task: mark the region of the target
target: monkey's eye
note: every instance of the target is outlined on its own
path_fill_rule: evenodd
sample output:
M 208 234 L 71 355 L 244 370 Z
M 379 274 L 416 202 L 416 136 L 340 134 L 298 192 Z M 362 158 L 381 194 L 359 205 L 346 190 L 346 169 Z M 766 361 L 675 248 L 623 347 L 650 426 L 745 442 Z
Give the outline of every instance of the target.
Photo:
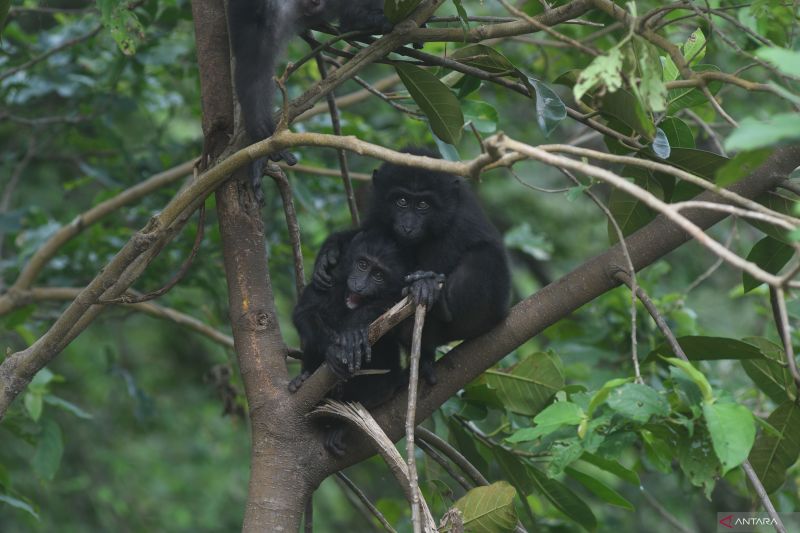
M 408 206 L 408 201 L 403 197 L 399 197 L 395 202 L 398 207 L 404 208 Z
M 373 279 L 378 283 L 382 283 L 384 279 L 384 275 L 383 272 L 379 271 L 375 271 L 372 275 Z
M 427 210 L 430 206 L 425 200 L 418 202 L 417 207 L 417 209 L 422 210 Z
M 368 266 L 366 261 L 362 259 L 357 261 L 357 265 L 358 269 L 362 271 L 366 271 Z

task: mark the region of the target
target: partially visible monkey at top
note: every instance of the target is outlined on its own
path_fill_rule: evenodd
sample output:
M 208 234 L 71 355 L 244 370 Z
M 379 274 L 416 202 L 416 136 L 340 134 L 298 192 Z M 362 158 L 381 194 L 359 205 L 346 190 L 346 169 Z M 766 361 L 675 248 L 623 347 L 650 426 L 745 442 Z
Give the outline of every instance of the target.
M 241 106 L 245 129 L 251 142 L 256 142 L 271 136 L 275 131 L 274 112 L 274 98 L 276 86 L 273 77 L 288 41 L 294 36 L 320 25 L 339 21 L 339 31 L 368 30 L 383 34 L 393 29 L 383 12 L 383 0 L 229 0 L 228 21 L 233 55 L 236 61 L 235 70 L 235 81 L 237 96 Z M 290 165 L 296 164 L 296 159 L 289 151 L 269 155 L 275 162 L 284 159 Z M 260 178 L 261 162 L 256 162 L 254 180 Z

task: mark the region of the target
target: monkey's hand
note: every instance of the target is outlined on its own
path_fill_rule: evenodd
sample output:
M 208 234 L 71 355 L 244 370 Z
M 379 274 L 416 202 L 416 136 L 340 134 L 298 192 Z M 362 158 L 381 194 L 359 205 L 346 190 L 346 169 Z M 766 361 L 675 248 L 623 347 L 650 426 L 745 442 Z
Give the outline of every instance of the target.
M 326 350 L 326 361 L 334 373 L 341 379 L 348 379 L 361 369 L 362 362 L 370 363 L 371 359 L 371 347 L 369 343 L 368 328 L 359 328 L 335 333 L 333 340 Z
M 428 310 L 437 302 L 441 293 L 446 277 L 444 274 L 437 273 L 430 271 L 416 271 L 406 276 L 405 281 L 408 285 L 403 289 L 402 294 L 411 296 L 413 302 L 417 305 L 425 305 Z
M 332 269 L 339 263 L 340 250 L 336 246 L 332 246 L 320 251 L 315 265 L 312 279 L 316 286 L 321 289 L 326 290 L 330 289 L 333 285 Z

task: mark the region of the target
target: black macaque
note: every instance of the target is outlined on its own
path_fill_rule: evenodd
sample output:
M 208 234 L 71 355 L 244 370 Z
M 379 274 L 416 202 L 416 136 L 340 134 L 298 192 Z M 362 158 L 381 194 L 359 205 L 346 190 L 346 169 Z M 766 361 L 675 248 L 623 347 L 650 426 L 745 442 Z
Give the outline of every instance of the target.
M 483 212 L 475 195 L 462 178 L 441 172 L 384 163 L 373 175 L 373 196 L 371 210 L 361 228 L 379 230 L 396 241 L 413 264 L 412 273 L 407 276 L 405 292 L 410 293 L 415 302 L 427 304 L 428 309 L 421 345 L 421 374 L 431 386 L 437 381 L 433 368 L 436 347 L 456 339 L 469 339 L 483 334 L 504 318 L 508 310 L 510 290 L 510 273 L 501 236 Z M 319 253 L 313 276 L 321 288 L 329 284 L 339 256 L 354 233 L 342 232 L 331 236 Z M 406 153 L 437 157 L 432 151 L 406 148 Z M 410 346 L 410 328 L 402 334 L 403 343 Z M 439 286 L 443 280 L 445 284 L 440 292 Z
M 368 340 L 368 325 L 400 299 L 404 277 L 411 267 L 398 246 L 379 232 L 356 232 L 346 246 L 342 258 L 332 270 L 331 284 L 321 288 L 314 280 L 304 290 L 293 313 L 293 320 L 301 340 L 303 355 L 301 374 L 289 383 L 289 390 L 295 392 L 313 371 L 325 361 L 340 378 L 345 379 L 331 395 L 336 399 L 361 402 L 368 410 L 389 399 L 402 380 L 400 348 L 397 332 L 389 332 L 370 347 Z M 345 452 L 342 443 L 343 426 L 332 425 L 326 436 L 326 448 L 339 456 Z M 351 377 L 360 369 L 383 369 L 389 373 Z
M 390 31 L 392 26 L 383 14 L 383 0 L 230 0 L 228 15 L 229 31 L 233 55 L 236 59 L 235 82 L 238 99 L 241 105 L 245 129 L 251 142 L 257 142 L 274 134 L 273 103 L 276 86 L 273 77 L 288 41 L 294 36 L 320 25 L 339 21 L 339 31 L 368 30 L 383 33 Z M 296 158 L 288 151 L 269 155 L 273 161 L 285 160 L 290 165 L 296 164 Z M 255 190 L 259 193 L 262 160 L 255 163 L 252 170 Z

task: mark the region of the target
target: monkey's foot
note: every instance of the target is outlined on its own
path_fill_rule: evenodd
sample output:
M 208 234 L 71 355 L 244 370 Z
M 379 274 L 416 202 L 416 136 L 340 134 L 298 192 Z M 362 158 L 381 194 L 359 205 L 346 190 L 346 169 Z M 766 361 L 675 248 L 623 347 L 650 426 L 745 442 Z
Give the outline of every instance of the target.
M 292 393 L 296 392 L 302 385 L 308 377 L 310 377 L 311 373 L 307 371 L 303 371 L 303 372 L 290 381 L 288 385 L 288 390 Z

